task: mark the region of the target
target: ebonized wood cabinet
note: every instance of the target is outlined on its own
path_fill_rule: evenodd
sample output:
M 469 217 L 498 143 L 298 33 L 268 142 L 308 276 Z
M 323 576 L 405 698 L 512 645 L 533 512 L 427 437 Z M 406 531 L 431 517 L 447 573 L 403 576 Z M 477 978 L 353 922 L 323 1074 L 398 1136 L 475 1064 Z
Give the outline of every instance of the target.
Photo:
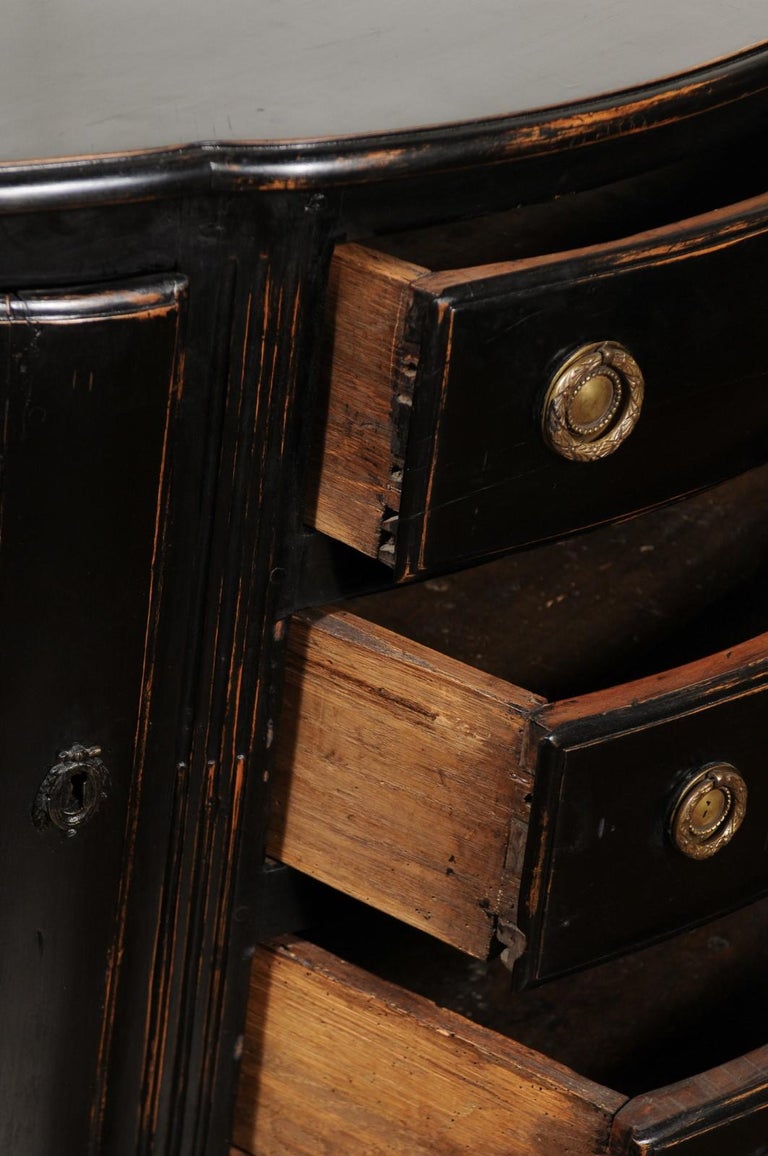
M 635 5 L 595 1 L 555 18 L 521 2 L 474 11 L 430 3 L 415 13 L 393 5 L 376 19 L 342 4 L 228 5 L 141 4 L 118 12 L 71 0 L 59 9 L 11 0 L 0 48 L 0 372 L 4 416 L 0 627 L 1 739 L 5 788 L 0 819 L 0 1148 L 25 1156 L 65 1153 L 224 1153 L 230 1141 L 239 1061 L 242 1055 L 252 960 L 264 969 L 263 937 L 317 918 L 325 898 L 298 910 L 283 872 L 264 868 L 276 754 L 290 614 L 314 606 L 460 568 L 517 547 L 627 515 L 754 467 L 766 458 L 762 315 L 768 61 L 765 15 L 753 0 L 729 8 L 686 6 L 688 20 L 654 3 L 639 25 Z M 541 447 L 539 410 L 551 368 L 575 344 L 609 339 L 643 347 L 650 420 L 615 458 L 572 468 Z M 375 263 L 396 286 L 396 314 L 350 323 L 362 359 L 349 372 L 357 416 L 336 407 L 328 327 L 339 321 L 337 270 L 351 252 L 364 281 L 346 299 L 379 308 L 387 295 L 368 274 Z M 327 467 L 325 434 L 342 460 L 375 448 L 383 475 L 367 477 L 365 542 L 335 526 L 350 522 L 349 477 Z M 718 911 L 764 890 L 750 859 L 745 886 L 723 885 Z M 666 1128 L 657 1101 L 632 1116 L 637 1136 Z M 371 362 L 386 347 L 398 366 L 376 369 L 377 405 L 365 392 Z M 713 913 L 681 904 L 662 931 Z M 581 942 L 551 972 L 600 956 Z M 604 1124 L 620 1101 L 600 1090 Z M 537 786 L 536 824 L 544 826 L 548 808 Z M 549 856 L 573 845 L 570 827 Z M 762 651 L 748 678 L 762 679 Z

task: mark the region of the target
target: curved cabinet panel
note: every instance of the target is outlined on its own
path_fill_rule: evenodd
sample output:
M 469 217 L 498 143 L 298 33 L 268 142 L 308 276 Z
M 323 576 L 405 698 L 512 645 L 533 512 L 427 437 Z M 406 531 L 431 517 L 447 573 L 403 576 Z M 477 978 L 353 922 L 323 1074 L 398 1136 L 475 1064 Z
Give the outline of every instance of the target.
M 4 411 L 0 606 L 0 749 L 3 789 L 0 816 L 0 1093 L 0 1149 L 32 1156 L 86 1151 L 118 894 L 127 804 L 133 776 L 153 573 L 154 538 L 168 415 L 176 381 L 178 333 L 185 287 L 180 278 L 146 284 L 0 297 L 0 377 Z

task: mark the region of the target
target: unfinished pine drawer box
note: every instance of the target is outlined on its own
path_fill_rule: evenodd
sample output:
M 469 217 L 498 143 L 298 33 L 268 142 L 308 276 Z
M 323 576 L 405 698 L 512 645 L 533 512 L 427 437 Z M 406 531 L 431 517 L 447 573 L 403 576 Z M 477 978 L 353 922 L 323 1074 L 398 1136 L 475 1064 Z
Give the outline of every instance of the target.
M 768 635 L 671 671 L 553 703 L 340 609 L 305 613 L 291 621 L 285 699 L 279 738 L 269 845 L 274 857 L 481 958 L 488 955 L 496 935 L 509 946 L 519 984 L 540 980 L 636 947 L 746 902 L 768 888 L 765 848 L 768 805 L 761 737 L 768 687 Z
M 238 1153 L 279 1156 L 285 1153 L 456 1153 L 482 1151 L 500 1156 L 655 1156 L 671 1152 L 684 1156 L 755 1156 L 764 1151 L 768 1105 L 768 1049 L 760 1048 L 707 1071 L 633 1097 L 589 1079 L 541 1053 L 358 968 L 309 943 L 287 940 L 257 949 L 253 965 L 250 1002 L 233 1139 Z
M 763 330 L 768 300 L 768 199 L 761 197 L 628 238 L 509 262 L 436 271 L 385 252 L 386 241 L 342 244 L 335 250 L 330 285 L 327 398 L 312 474 L 306 518 L 318 530 L 392 566 L 398 578 L 433 571 L 624 516 L 711 484 L 765 459 L 768 418 Z

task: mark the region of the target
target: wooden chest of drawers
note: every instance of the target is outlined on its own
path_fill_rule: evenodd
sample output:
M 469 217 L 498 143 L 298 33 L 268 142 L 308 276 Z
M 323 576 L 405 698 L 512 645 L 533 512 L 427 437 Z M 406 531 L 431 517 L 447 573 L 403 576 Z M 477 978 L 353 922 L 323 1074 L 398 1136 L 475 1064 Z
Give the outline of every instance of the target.
M 424 1002 L 413 973 L 385 976 L 323 937 L 345 892 L 351 932 L 369 905 L 376 928 L 415 926 L 479 963 L 503 948 L 519 990 L 622 955 L 756 899 L 766 888 L 761 726 L 766 670 L 766 624 L 742 593 L 739 631 L 703 647 L 700 621 L 658 662 L 634 663 L 654 621 L 628 570 L 599 597 L 625 612 L 584 615 L 581 635 L 553 624 L 562 593 L 549 588 L 574 532 L 609 526 L 724 482 L 736 487 L 693 519 L 646 542 L 665 623 L 762 585 L 761 466 L 768 458 L 764 355 L 768 89 L 765 12 L 755 0 L 710 7 L 620 3 L 384 6 L 375 15 L 345 3 L 140 4 L 118 11 L 69 0 L 56 12 L 10 0 L 0 44 L 0 388 L 3 398 L 0 711 L 6 790 L 0 816 L 0 1149 L 25 1156 L 74 1153 L 207 1155 L 227 1151 L 242 1056 L 237 1143 L 262 1151 L 362 1151 L 379 1143 L 359 1070 L 366 1063 L 404 1097 L 401 1119 L 375 1108 L 384 1149 L 546 1151 L 689 1142 L 688 1102 L 708 1135 L 722 1118 L 733 1156 L 751 1154 L 762 1124 L 763 1036 L 740 1064 L 725 1054 L 647 1103 L 608 1078 L 576 1074 L 539 1039 L 527 1044 Z M 468 599 L 452 611 L 468 649 L 421 600 L 456 576 Z M 476 657 L 482 622 L 504 601 L 507 615 L 493 664 Z M 314 1072 L 302 1121 L 286 1094 L 302 1064 Z M 518 629 L 522 603 L 537 594 L 540 635 L 535 646 Z M 584 535 L 581 573 L 588 589 L 603 547 Z M 337 1035 L 346 1041 L 335 1083 L 320 1064 Z M 497 592 L 479 597 L 483 562 L 499 567 Z M 318 940 L 263 947 L 265 939 L 306 929 Z M 510 1112 L 527 1103 L 521 1136 L 505 1135 Z M 438 1085 L 457 1111 L 430 1114 Z M 621 533 L 603 560 L 623 570 Z M 331 1097 L 339 1107 L 316 1127 L 314 1109 Z M 674 598 L 669 557 L 680 560 Z

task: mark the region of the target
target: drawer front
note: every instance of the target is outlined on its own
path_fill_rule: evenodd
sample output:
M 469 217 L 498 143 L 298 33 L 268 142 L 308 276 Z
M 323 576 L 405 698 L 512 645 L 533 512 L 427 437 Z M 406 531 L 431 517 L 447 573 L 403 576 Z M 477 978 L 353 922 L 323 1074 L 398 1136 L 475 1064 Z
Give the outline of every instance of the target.
M 89 1149 L 90 1099 L 94 1093 L 121 878 L 124 831 L 135 771 L 134 761 L 148 634 L 148 610 L 154 570 L 155 532 L 169 410 L 177 385 L 177 345 L 185 298 L 185 282 L 172 278 L 137 285 L 10 296 L 0 311 L 5 414 L 4 441 L 2 571 L 0 577 L 0 762 L 4 773 L 0 849 L 0 1020 L 2 1024 L 0 1149 L 32 1156 Z M 52 1090 L 45 1113 L 30 1111 L 32 1088 Z M 66 1071 L 74 1053 L 79 1058 L 75 1071 Z
M 295 618 L 290 625 L 285 694 L 279 729 L 267 853 L 285 863 L 476 956 L 488 956 L 499 911 L 520 873 L 504 869 L 513 841 L 518 855 L 525 841 L 533 781 L 519 768 L 528 712 L 543 700 L 340 610 Z
M 764 1156 L 768 1151 L 768 1048 L 763 1047 L 710 1071 L 632 1100 L 617 1115 L 612 1133 L 610 1152 L 616 1156 L 727 1156 Z
M 655 940 L 752 900 L 768 890 L 768 785 L 764 771 L 762 732 L 768 701 L 768 635 L 730 651 L 662 675 L 545 708 L 535 721 L 539 736 L 534 803 L 520 917 L 529 950 L 520 964 L 522 982 L 546 978 Z M 707 837 L 706 817 L 701 840 L 691 844 L 685 830 L 675 836 L 674 817 L 696 802 L 691 793 L 699 776 L 723 767 L 735 768 L 746 791 L 744 816 L 735 832 L 725 824 Z M 719 804 L 722 796 L 715 793 L 708 802 Z
M 322 530 L 390 563 L 399 577 L 429 572 L 604 522 L 658 504 L 730 476 L 765 458 L 768 410 L 762 336 L 768 293 L 768 202 L 760 199 L 618 242 L 495 266 L 433 274 L 354 245 L 340 248 L 335 267 L 336 326 L 324 447 L 309 518 Z M 625 361 L 613 365 L 626 386 L 609 434 L 618 447 L 605 456 L 584 460 L 566 459 L 548 443 L 541 428 L 548 390 L 559 369 L 580 347 L 608 342 L 620 345 L 635 359 L 644 383 L 637 425 L 622 443 L 617 433 L 630 395 Z
M 495 934 L 507 945 L 519 987 L 621 954 L 737 907 L 768 891 L 768 797 L 759 738 L 768 695 L 768 636 L 659 676 L 553 704 L 346 612 L 306 614 L 291 624 L 286 697 L 279 736 L 268 852 L 277 859 L 481 959 L 492 952 Z M 690 807 L 703 823 L 704 854 L 672 817 L 688 815 Z

